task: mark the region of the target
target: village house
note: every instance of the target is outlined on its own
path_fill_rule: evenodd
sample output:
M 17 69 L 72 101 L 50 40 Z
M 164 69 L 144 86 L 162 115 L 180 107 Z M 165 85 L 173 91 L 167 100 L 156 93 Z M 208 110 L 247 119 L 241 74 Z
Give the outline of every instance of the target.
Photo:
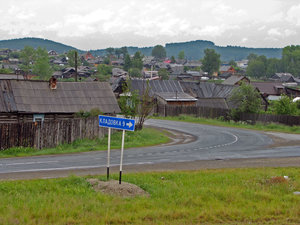
M 237 72 L 233 67 L 233 66 L 228 65 L 224 65 L 222 66 L 221 66 L 219 70 L 220 74 L 226 73 L 230 73 L 233 74 Z
M 156 100 L 158 104 L 167 105 L 195 105 L 197 100 L 197 99 L 185 93 L 184 92 L 179 82 L 180 81 L 170 80 L 147 80 L 149 81 L 142 79 L 133 79 L 131 80 L 130 81 L 130 85 L 129 85 L 131 92 L 136 91 L 137 91 L 140 97 L 142 98 L 143 94 L 148 87 L 149 89 L 149 93 L 150 97 L 152 97 Z
M 273 75 L 270 79 L 270 80 L 277 81 L 284 83 L 290 83 L 295 82 L 294 76 L 292 74 L 288 73 L 275 73 L 275 75 Z
M 255 87 L 260 93 L 262 96 L 268 100 L 278 100 L 282 94 L 287 94 L 286 89 L 282 84 L 281 82 L 251 82 L 251 85 Z
M 85 61 L 86 59 L 86 61 L 95 59 L 95 57 L 89 52 L 88 52 L 84 54 L 83 53 L 82 57 Z
M 57 56 L 59 54 L 55 51 L 53 50 L 49 50 L 51 51 L 48 51 L 48 55 L 51 56 Z
M 47 121 L 57 119 L 65 119 L 74 118 L 75 114 L 80 111 L 89 111 L 93 109 L 96 109 L 106 114 L 112 115 L 120 112 L 119 106 L 110 86 L 108 82 L 56 82 L 56 79 L 51 78 L 49 82 L 45 81 L 13 80 L 0 80 L 0 122 L 27 122 L 40 120 L 41 121 Z
M 231 76 L 225 80 L 222 84 L 231 85 L 241 85 L 242 81 L 243 82 L 247 84 L 251 83 L 250 82 L 250 81 L 246 76 L 238 75 L 233 75 Z
M 181 81 L 180 83 L 185 93 L 187 93 L 192 96 L 199 100 L 197 102 L 197 106 L 212 108 L 217 108 L 228 109 L 235 108 L 236 106 L 232 104 L 229 100 L 233 90 L 239 86 L 232 85 L 216 84 L 215 83 L 201 82 L 195 83 L 197 82 L 191 82 Z

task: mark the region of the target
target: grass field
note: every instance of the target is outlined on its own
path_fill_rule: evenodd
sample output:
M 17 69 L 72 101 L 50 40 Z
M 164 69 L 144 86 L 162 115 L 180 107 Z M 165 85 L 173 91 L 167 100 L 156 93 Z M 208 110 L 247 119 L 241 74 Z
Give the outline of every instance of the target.
M 25 156 L 43 155 L 50 154 L 60 154 L 82 152 L 100 150 L 107 150 L 107 141 L 108 143 L 107 136 L 105 138 L 101 139 L 88 140 L 88 139 L 74 141 L 72 144 L 66 144 L 60 145 L 54 148 L 48 148 L 40 150 L 32 148 L 26 148 L 18 147 L 0 151 L 0 158 L 6 157 Z M 167 137 L 166 132 L 152 128 L 144 128 L 143 130 L 132 132 L 126 132 L 125 137 L 125 148 L 140 147 L 145 147 L 169 142 L 169 138 Z M 111 149 L 121 149 L 121 140 L 122 132 L 117 132 L 112 134 L 111 141 Z
M 256 130 L 267 131 L 281 132 L 288 133 L 300 134 L 300 126 L 289 126 L 278 124 L 271 123 L 269 124 L 255 123 L 257 124 L 253 125 L 242 123 L 237 123 L 233 121 L 223 121 L 216 119 L 212 119 L 197 117 L 182 115 L 183 116 L 171 117 L 152 117 L 155 119 L 169 120 L 185 122 L 189 122 L 202 124 L 209 125 L 220 126 L 229 127 L 240 128 Z
M 300 224 L 300 196 L 292 193 L 300 190 L 300 168 L 264 168 L 262 169 L 224 169 L 187 172 L 164 172 L 129 174 L 124 174 L 123 181 L 134 183 L 150 193 L 150 197 L 123 198 L 95 192 L 83 177 L 72 177 L 56 179 L 20 181 L 0 181 L 0 224 Z M 276 183 L 275 176 L 289 176 L 289 181 Z M 105 176 L 99 176 L 98 179 L 105 179 Z M 117 175 L 112 176 L 117 180 Z

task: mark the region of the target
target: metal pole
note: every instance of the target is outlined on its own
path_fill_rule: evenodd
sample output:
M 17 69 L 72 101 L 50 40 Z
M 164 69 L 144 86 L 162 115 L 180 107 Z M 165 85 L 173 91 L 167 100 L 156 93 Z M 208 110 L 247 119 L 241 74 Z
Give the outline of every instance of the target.
M 111 138 L 111 128 L 108 128 L 108 146 L 107 161 L 107 180 L 109 180 L 109 176 L 110 160 L 110 154 Z
M 125 134 L 125 130 L 123 130 L 122 137 L 122 142 L 121 151 L 120 166 L 119 182 L 120 185 L 121 183 L 122 177 L 121 179 L 122 175 L 122 167 L 123 159 L 124 145 Z

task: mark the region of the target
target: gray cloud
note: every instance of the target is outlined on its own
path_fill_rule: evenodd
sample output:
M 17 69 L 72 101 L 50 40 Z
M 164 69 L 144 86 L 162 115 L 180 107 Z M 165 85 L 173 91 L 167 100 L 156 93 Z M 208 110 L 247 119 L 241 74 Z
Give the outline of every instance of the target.
M 134 46 L 152 46 L 156 44 L 163 44 L 169 42 L 180 42 L 201 39 L 214 41 L 218 45 L 236 45 L 254 47 L 281 47 L 292 44 L 299 44 L 297 36 L 300 32 L 300 4 L 298 0 L 266 0 L 262 1 L 256 0 L 249 1 L 231 0 L 189 0 L 185 1 L 173 0 L 154 0 L 150 1 L 142 0 L 116 0 L 108 2 L 103 0 L 91 0 L 87 1 L 77 0 L 53 0 L 49 1 L 29 0 L 24 1 L 18 0 L 11 0 L 2 3 L 0 30 L 2 39 L 17 38 L 29 36 L 41 37 L 68 44 L 81 49 L 96 49 L 109 47 Z

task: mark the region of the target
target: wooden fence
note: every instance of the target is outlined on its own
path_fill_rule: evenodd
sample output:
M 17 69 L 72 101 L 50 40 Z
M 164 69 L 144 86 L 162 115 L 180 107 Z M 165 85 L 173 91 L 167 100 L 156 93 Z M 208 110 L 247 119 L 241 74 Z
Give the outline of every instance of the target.
M 105 136 L 106 130 L 105 128 L 100 128 L 98 124 L 98 118 L 97 117 L 84 119 L 79 118 L 67 120 L 55 121 L 40 123 L 14 123 L 0 124 L 0 150 L 18 146 L 39 148 L 38 149 L 49 147 L 54 147 L 60 144 L 66 143 L 70 143 L 77 139 L 90 138 L 88 139 L 96 138 L 100 138 Z
M 198 117 L 213 118 L 217 118 L 222 116 L 226 118 L 230 115 L 230 110 L 218 108 L 210 108 L 198 106 L 178 106 L 162 105 L 158 105 L 155 112 L 160 116 L 171 116 L 188 115 L 192 115 Z M 273 122 L 274 123 L 278 123 L 287 125 L 292 126 L 300 126 L 300 116 L 278 115 L 262 114 L 258 114 L 240 113 L 239 116 L 240 120 L 255 124 L 257 122 L 261 122 L 265 124 Z
M 300 116 L 281 115 L 262 114 L 257 114 L 241 113 L 239 116 L 240 120 L 243 121 L 249 121 L 253 123 L 260 122 L 265 124 L 273 122 L 274 123 L 278 123 L 287 125 L 292 126 L 300 126 Z
M 218 108 L 211 108 L 196 106 L 180 106 L 162 105 L 158 105 L 156 111 L 156 113 L 160 116 L 178 116 L 183 114 L 188 115 L 192 115 L 198 117 L 213 118 L 217 118 L 221 116 L 227 116 L 230 110 Z

